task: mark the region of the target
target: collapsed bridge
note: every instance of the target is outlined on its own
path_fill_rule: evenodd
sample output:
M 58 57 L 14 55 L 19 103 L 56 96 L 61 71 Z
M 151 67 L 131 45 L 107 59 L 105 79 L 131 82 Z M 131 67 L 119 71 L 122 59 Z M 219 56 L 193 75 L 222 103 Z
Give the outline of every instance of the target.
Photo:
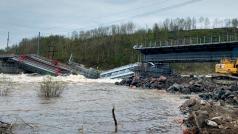
M 72 71 L 70 67 L 55 60 L 51 60 L 44 57 L 33 54 L 30 54 L 26 55 L 1 55 L 0 58 L 0 71 L 3 73 L 19 73 L 23 72 L 27 73 L 31 73 L 46 74 L 58 76 L 59 75 L 63 75 L 70 74 Z

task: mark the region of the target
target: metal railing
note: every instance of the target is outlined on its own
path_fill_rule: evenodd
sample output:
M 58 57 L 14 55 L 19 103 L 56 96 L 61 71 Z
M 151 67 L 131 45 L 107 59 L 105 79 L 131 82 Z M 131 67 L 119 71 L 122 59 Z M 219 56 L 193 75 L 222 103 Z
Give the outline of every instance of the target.
M 180 39 L 173 40 L 161 41 L 145 43 L 139 43 L 137 44 L 132 48 L 137 49 L 154 48 L 172 47 L 184 46 L 201 45 L 217 44 L 228 43 L 233 43 L 238 42 L 238 33 L 231 33 L 233 34 L 221 35 L 215 35 L 199 37 L 192 37 Z

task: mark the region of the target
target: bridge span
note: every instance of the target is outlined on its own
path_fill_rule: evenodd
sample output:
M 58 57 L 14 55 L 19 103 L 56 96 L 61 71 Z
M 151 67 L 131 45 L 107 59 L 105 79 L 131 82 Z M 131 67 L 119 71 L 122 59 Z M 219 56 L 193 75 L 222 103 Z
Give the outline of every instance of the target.
M 22 72 L 33 73 L 43 74 L 56 75 L 64 75 L 69 74 L 71 73 L 71 69 L 70 67 L 55 60 L 51 60 L 44 57 L 33 54 L 21 55 L 15 55 L 12 54 L 8 55 L 0 55 L 0 72 L 3 73 L 18 73 Z
M 233 34 L 229 34 L 221 36 L 215 36 L 199 38 L 193 38 L 177 40 L 161 41 L 152 43 L 148 43 L 138 44 L 134 46 L 134 49 L 140 51 L 144 57 L 143 62 L 164 63 L 185 62 L 216 62 L 223 58 L 227 58 L 234 59 L 238 58 L 238 33 L 231 33 Z

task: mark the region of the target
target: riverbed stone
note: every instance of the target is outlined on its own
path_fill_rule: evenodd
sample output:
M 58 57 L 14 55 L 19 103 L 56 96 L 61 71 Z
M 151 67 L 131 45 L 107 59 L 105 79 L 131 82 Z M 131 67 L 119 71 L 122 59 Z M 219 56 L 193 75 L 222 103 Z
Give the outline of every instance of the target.
M 211 118 L 211 121 L 213 121 L 217 123 L 218 125 L 222 124 L 223 117 L 222 116 L 219 116 Z
M 218 127 L 218 125 L 215 121 L 207 120 L 207 125 L 213 127 Z

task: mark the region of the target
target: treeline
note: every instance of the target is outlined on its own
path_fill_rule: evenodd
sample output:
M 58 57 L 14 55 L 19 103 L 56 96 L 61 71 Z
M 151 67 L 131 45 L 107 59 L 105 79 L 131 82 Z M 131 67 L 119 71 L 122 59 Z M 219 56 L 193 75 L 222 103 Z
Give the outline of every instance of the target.
M 152 27 L 146 28 L 138 28 L 134 23 L 130 23 L 119 25 L 114 25 L 107 27 L 101 27 L 94 29 L 86 31 L 76 31 L 72 32 L 71 38 L 59 35 L 53 35 L 46 37 L 40 37 L 40 55 L 47 57 L 51 54 L 53 47 L 55 52 L 54 58 L 63 62 L 67 62 L 72 53 L 74 61 L 83 64 L 87 66 L 93 67 L 101 69 L 107 69 L 112 68 L 134 62 L 138 61 L 139 53 L 132 49 L 134 45 L 140 43 L 149 42 L 164 41 L 170 39 L 174 39 L 192 37 L 205 36 L 209 36 L 213 34 L 226 34 L 230 32 L 237 32 L 238 20 L 236 19 L 230 19 L 222 20 L 223 24 L 216 18 L 213 22 L 207 18 L 202 17 L 197 19 L 188 17 L 188 18 L 167 19 L 160 23 L 155 23 Z M 8 53 L 24 54 L 35 53 L 37 52 L 37 44 L 38 40 L 36 36 L 35 38 L 29 39 L 23 39 L 19 44 L 15 45 L 8 49 Z M 218 28 L 219 27 L 225 27 L 227 28 Z

